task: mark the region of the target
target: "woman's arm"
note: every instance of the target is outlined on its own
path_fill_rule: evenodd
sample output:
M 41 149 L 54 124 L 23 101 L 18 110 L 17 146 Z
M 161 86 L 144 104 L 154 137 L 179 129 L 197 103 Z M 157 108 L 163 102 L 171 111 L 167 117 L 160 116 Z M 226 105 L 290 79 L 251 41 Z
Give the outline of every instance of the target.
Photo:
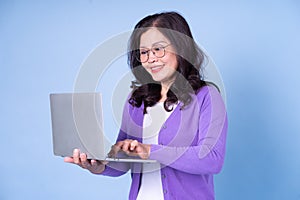
M 215 88 L 210 88 L 201 104 L 198 127 L 198 137 L 197 144 L 190 146 L 181 146 L 175 145 L 171 146 L 163 145 L 151 145 L 150 159 L 154 159 L 163 164 L 178 170 L 193 174 L 214 174 L 220 172 L 224 161 L 226 137 L 228 124 L 226 110 L 221 96 Z M 189 125 L 186 125 L 185 131 L 189 132 Z

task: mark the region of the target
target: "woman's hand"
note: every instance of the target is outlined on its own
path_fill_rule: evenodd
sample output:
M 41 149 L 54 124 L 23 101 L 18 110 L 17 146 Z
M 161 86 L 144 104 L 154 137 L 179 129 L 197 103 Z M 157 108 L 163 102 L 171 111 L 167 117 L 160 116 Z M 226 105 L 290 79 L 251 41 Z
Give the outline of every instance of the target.
M 115 157 L 117 153 L 121 150 L 125 153 L 130 156 L 137 156 L 143 159 L 148 159 L 150 155 L 150 153 L 151 145 L 147 144 L 140 143 L 136 140 L 125 139 L 127 140 L 120 141 L 113 145 L 111 150 L 109 154 L 110 157 Z
M 71 163 L 75 164 L 81 167 L 90 171 L 91 173 L 96 174 L 100 174 L 104 171 L 105 167 L 105 165 L 109 162 L 104 161 L 90 160 L 87 159 L 87 155 L 84 153 L 80 153 L 80 150 L 78 149 L 74 149 L 73 153 L 73 157 L 66 157 L 64 158 L 64 162 Z

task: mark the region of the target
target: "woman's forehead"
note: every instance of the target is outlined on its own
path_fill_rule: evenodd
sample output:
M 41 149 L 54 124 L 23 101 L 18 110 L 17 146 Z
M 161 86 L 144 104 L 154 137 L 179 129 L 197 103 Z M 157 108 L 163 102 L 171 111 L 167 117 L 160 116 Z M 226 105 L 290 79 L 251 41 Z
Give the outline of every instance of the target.
M 158 29 L 154 28 L 151 28 L 145 32 L 141 35 L 140 42 L 140 47 L 151 47 L 156 44 L 158 43 L 162 43 L 162 44 L 166 43 L 170 43 L 170 42 Z

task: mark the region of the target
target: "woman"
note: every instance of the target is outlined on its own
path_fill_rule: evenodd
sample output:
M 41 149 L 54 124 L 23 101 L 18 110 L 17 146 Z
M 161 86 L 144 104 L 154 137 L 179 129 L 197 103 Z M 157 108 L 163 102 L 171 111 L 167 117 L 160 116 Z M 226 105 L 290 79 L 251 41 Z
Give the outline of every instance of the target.
M 114 155 L 122 150 L 129 155 L 138 156 L 143 159 L 152 159 L 158 162 L 151 164 L 105 162 L 93 160 L 87 160 L 86 155 L 75 148 L 72 158 L 65 158 L 65 162 L 75 163 L 95 174 L 100 174 L 110 176 L 119 176 L 131 169 L 132 181 L 129 199 L 214 199 L 213 174 L 220 172 L 224 159 L 227 128 L 227 119 L 225 107 L 218 90 L 204 81 L 201 75 L 201 67 L 206 57 L 194 41 L 189 27 L 185 19 L 179 14 L 175 12 L 166 12 L 148 16 L 141 20 L 135 27 L 129 42 L 128 62 L 136 79 L 132 86 L 133 90 L 124 108 L 121 128 L 116 143 L 109 154 Z

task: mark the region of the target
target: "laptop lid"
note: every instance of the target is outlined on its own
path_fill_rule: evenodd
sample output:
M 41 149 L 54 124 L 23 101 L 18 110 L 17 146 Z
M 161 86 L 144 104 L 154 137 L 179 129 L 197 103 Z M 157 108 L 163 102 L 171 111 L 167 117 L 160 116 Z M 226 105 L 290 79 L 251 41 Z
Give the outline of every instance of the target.
M 102 101 L 100 93 L 62 93 L 58 94 L 50 94 L 51 119 L 52 121 L 53 150 L 55 155 L 60 156 L 72 156 L 73 149 L 77 148 L 86 153 L 89 159 L 103 160 L 106 156 L 106 152 L 108 152 L 110 147 L 107 143 L 109 142 L 104 140 L 103 129 Z
M 138 158 L 127 157 L 125 158 L 107 158 L 107 154 L 110 150 L 111 144 L 106 138 L 104 134 L 102 102 L 101 93 L 62 93 L 50 94 L 50 103 L 52 127 L 53 149 L 54 155 L 63 157 L 72 156 L 73 150 L 76 148 L 87 154 L 88 159 L 127 162 L 157 162 L 153 160 L 145 160 Z

